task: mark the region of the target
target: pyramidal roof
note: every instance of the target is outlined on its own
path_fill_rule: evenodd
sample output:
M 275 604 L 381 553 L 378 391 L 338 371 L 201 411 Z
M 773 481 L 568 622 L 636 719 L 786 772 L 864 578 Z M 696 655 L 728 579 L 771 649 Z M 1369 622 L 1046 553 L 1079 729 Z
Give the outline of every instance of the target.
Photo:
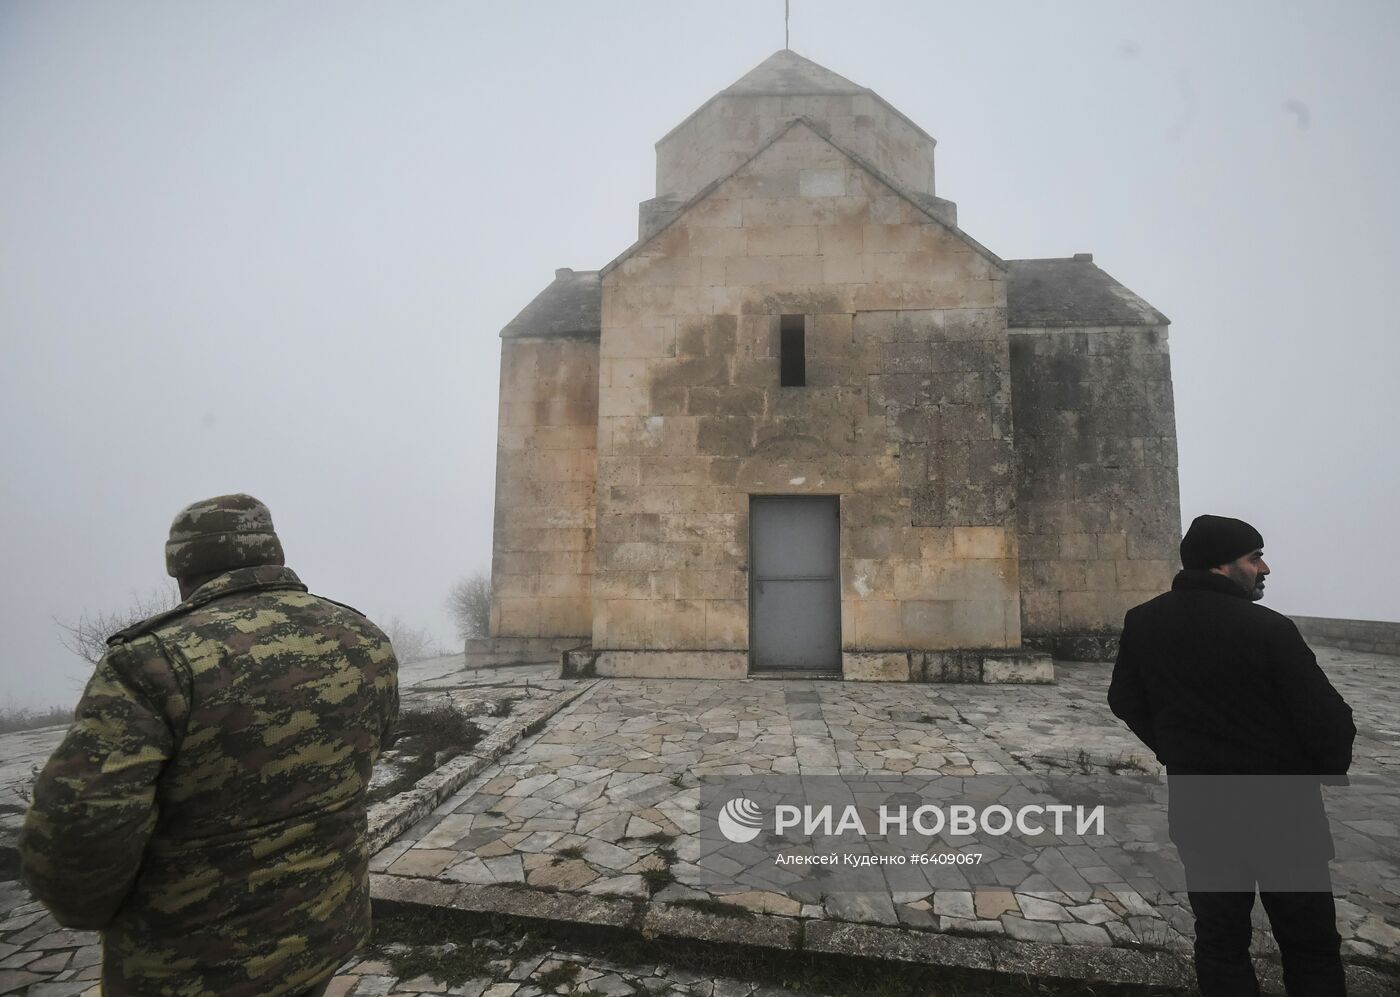
M 774 53 L 723 92 L 732 95 L 844 95 L 864 93 L 866 89 L 812 61 L 803 57 L 787 48 Z
M 715 94 L 662 137 L 658 145 L 679 132 L 714 102 L 723 98 L 775 96 L 811 96 L 866 95 L 878 101 L 932 143 L 937 143 L 922 127 L 874 91 L 851 81 L 787 48 L 775 52 L 729 87 Z

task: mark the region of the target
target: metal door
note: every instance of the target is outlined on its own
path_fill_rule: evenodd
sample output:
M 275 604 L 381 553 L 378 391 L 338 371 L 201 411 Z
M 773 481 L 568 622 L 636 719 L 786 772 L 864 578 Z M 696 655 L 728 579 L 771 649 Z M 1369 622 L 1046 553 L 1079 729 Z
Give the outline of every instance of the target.
M 840 670 L 839 531 L 839 498 L 835 496 L 752 497 L 750 505 L 750 538 L 751 574 L 750 599 L 752 664 L 755 668 Z

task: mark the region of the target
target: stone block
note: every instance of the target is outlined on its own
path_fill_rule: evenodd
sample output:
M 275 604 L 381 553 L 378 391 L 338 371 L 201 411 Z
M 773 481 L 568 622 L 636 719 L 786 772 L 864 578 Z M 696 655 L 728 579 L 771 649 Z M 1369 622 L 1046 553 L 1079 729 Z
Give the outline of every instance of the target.
M 898 646 L 902 641 L 902 630 L 900 602 L 890 599 L 867 598 L 854 601 L 855 639 L 859 647 L 883 647 Z
M 1096 591 L 1105 592 L 1114 591 L 1119 588 L 1118 577 L 1114 562 L 1093 560 L 1083 562 L 1084 576 L 1084 590 L 1089 591 Z
M 745 456 L 754 449 L 754 420 L 747 416 L 727 416 L 703 416 L 698 419 L 696 445 L 699 453 L 720 456 Z
M 838 168 L 804 169 L 798 171 L 799 192 L 802 197 L 838 197 L 846 195 L 846 169 Z M 820 113 L 829 114 L 831 109 L 823 107 Z
M 1098 546 L 1096 536 L 1092 534 L 1076 533 L 1069 533 L 1060 536 L 1060 558 L 1066 560 L 1089 560 L 1098 557 Z
M 910 677 L 909 653 L 843 652 L 842 657 L 842 676 L 848 681 L 895 681 L 908 682 Z
M 663 649 L 681 649 L 705 647 L 706 620 L 706 602 L 702 600 L 675 599 L 671 600 L 658 600 L 651 604 L 653 640 L 651 644 L 639 646 Z
M 1047 591 L 1031 588 L 1023 588 L 1020 595 L 1023 633 L 1051 633 L 1058 630 L 1060 625 L 1059 606 L 1059 593 L 1055 591 Z
M 815 226 L 756 226 L 747 226 L 742 230 L 745 237 L 745 256 L 756 257 L 815 256 L 819 253 L 818 231 Z
M 1136 602 L 1125 603 L 1124 594 L 1116 591 L 1062 591 L 1060 595 L 1061 623 L 1067 630 L 1099 630 L 1107 628 L 1120 629 L 1125 610 Z
M 1049 654 L 1037 654 L 1028 652 L 1017 656 L 995 657 L 987 656 L 982 663 L 982 681 L 987 683 L 1004 684 L 1045 684 L 1054 682 L 1054 671 L 1053 662 Z
M 684 222 L 686 229 L 709 228 L 721 228 L 734 229 L 742 226 L 744 214 L 743 200 L 719 197 L 710 197 L 694 205 L 685 213 Z
M 1013 544 L 1015 535 L 1005 527 L 954 527 L 952 531 L 953 535 L 953 550 L 956 557 L 963 558 L 983 558 L 1006 559 L 1014 556 Z
M 897 253 L 927 253 L 936 247 L 931 233 L 926 226 L 899 221 L 890 224 L 872 223 L 865 224 L 861 230 L 865 252 L 874 255 Z
M 906 641 L 916 647 L 944 641 L 954 629 L 954 602 L 950 600 L 935 600 L 911 599 L 901 602 L 901 623 Z
M 1115 587 L 1127 590 L 1167 590 L 1175 573 L 1175 566 L 1170 560 L 1119 560 L 1114 563 L 1116 571 Z
M 863 225 L 856 220 L 835 224 L 818 226 L 818 247 L 821 254 L 829 258 L 850 259 L 860 261 L 864 253 Z
M 756 226 L 816 226 L 837 224 L 853 219 L 865 210 L 865 198 L 852 196 L 814 198 L 747 198 L 742 201 L 742 223 L 745 228 Z
M 962 600 L 954 602 L 949 646 L 1004 647 L 1009 643 L 1006 624 L 1006 602 L 992 598 L 982 598 L 975 600 Z M 1014 592 L 1009 598 L 1014 601 L 1017 597 Z
M 922 666 L 919 676 L 922 681 L 934 683 L 981 683 L 981 654 L 976 651 L 959 651 L 925 652 L 922 656 Z
M 1104 533 L 1098 535 L 1097 540 L 1098 549 L 1097 556 L 1104 560 L 1125 560 L 1127 556 L 1128 542 L 1126 535 L 1119 533 Z
M 744 230 L 740 228 L 709 226 L 696 226 L 689 230 L 689 252 L 692 257 L 704 258 L 715 257 L 736 257 L 745 255 L 747 243 Z
M 729 585 L 738 590 L 741 598 L 733 599 L 710 599 L 706 601 L 705 634 L 705 647 L 712 649 L 745 650 L 748 645 L 748 605 L 743 575 L 729 574 Z

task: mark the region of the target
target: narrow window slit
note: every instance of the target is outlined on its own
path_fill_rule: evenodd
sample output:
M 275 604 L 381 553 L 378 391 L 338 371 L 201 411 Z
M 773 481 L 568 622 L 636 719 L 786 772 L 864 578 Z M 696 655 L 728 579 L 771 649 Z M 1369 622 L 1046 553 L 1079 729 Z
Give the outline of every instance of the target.
M 780 386 L 805 386 L 805 333 L 806 319 L 805 315 L 782 315 L 780 321 Z

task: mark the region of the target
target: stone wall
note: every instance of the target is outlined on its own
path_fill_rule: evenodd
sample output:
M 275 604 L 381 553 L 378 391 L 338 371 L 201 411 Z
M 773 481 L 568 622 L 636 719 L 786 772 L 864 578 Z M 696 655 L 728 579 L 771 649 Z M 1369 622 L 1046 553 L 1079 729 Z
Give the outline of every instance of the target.
M 577 637 L 585 641 L 592 627 L 591 588 L 596 500 L 598 342 L 586 337 L 504 339 L 502 345 L 492 572 L 491 636 L 500 638 Z
M 1353 650 L 1400 656 L 1400 622 L 1340 619 L 1293 616 L 1293 620 L 1305 638 L 1311 643 Z
M 1125 610 L 1166 590 L 1176 569 L 1180 528 L 1174 411 L 1166 329 L 1162 326 L 1011 329 L 1010 343 L 1019 481 L 1018 496 L 1022 631 L 1027 643 L 1075 659 L 1111 656 Z
M 604 273 L 599 371 L 598 507 L 593 639 L 594 649 L 741 650 L 748 648 L 748 503 L 750 494 L 840 494 L 843 647 L 847 650 L 1018 646 L 1020 628 L 1004 266 L 975 244 L 924 214 L 800 122 L 648 243 Z M 781 314 L 807 315 L 807 387 L 779 387 L 778 328 Z
M 657 143 L 657 193 L 687 201 L 709 184 L 735 171 L 765 142 L 794 117 L 806 116 L 841 145 L 869 162 L 911 192 L 934 195 L 934 141 L 887 104 L 866 92 L 846 95 L 718 95 Z

